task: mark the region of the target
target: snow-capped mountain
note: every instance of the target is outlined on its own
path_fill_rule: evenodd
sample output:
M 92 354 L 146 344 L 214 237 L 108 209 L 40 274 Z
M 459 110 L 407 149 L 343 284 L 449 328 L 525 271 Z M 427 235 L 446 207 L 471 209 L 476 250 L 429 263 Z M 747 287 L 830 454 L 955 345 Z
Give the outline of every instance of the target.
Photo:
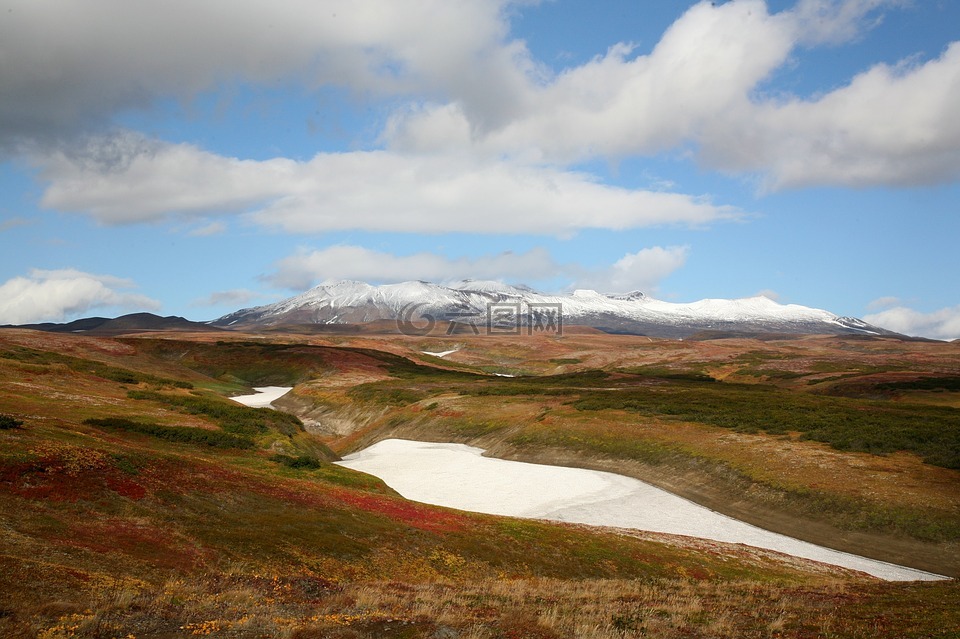
M 684 337 L 703 331 L 718 331 L 743 333 L 840 334 L 884 335 L 892 333 L 854 318 L 840 317 L 827 311 L 796 305 L 782 305 L 762 296 L 735 300 L 709 299 L 691 303 L 671 303 L 650 298 L 638 291 L 620 295 L 608 295 L 589 290 L 578 290 L 570 294 L 543 294 L 523 286 L 513 286 L 497 282 L 466 280 L 446 285 L 415 281 L 377 286 L 351 281 L 320 285 L 299 295 L 273 304 L 240 310 L 211 322 L 216 326 L 228 328 L 278 326 L 288 324 L 358 324 L 381 320 L 395 320 L 399 330 L 416 332 L 433 329 L 436 322 L 457 322 L 474 331 L 503 331 L 513 326 L 557 331 L 564 325 L 584 325 L 610 332 L 665 337 Z

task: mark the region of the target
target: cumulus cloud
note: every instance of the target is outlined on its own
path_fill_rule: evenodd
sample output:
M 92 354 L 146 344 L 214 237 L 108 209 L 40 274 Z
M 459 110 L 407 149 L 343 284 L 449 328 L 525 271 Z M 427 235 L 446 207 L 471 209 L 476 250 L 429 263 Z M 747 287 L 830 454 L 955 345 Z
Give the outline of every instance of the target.
M 960 107 L 960 42 L 952 44 L 940 57 L 922 64 L 878 65 L 855 77 L 848 85 L 812 100 L 794 99 L 756 104 L 751 109 L 729 115 L 723 125 L 712 128 L 704 134 L 702 157 L 711 166 L 729 171 L 754 172 L 765 176 L 765 187 L 772 190 L 816 185 L 861 186 L 883 185 L 908 186 L 946 182 L 960 177 L 960 122 L 954 115 Z
M 554 73 L 535 62 L 522 42 L 510 39 L 508 0 L 431 1 L 283 0 L 238 11 L 226 2 L 92 0 L 72 8 L 47 0 L 14 3 L 0 46 L 0 83 L 6 90 L 0 108 L 0 141 L 65 129 L 85 129 L 125 108 L 147 105 L 158 97 L 187 96 L 236 81 L 269 85 L 288 81 L 311 87 L 333 84 L 404 97 L 381 133 L 386 153 L 321 154 L 307 163 L 281 158 L 259 162 L 213 155 L 190 145 L 166 144 L 130 135 L 93 139 L 80 151 L 42 152 L 47 206 L 90 212 L 106 223 L 157 219 L 171 212 L 254 209 L 257 220 L 289 230 L 314 232 L 344 227 L 342 210 L 374 228 L 385 229 L 420 210 L 428 227 L 453 188 L 463 188 L 472 202 L 475 189 L 519 197 L 538 206 L 601 196 L 601 211 L 632 208 L 634 218 L 685 223 L 715 216 L 684 195 L 659 197 L 602 187 L 588 177 L 556 167 L 586 159 L 626 157 L 689 148 L 704 165 L 724 171 L 760 175 L 767 190 L 826 184 L 857 186 L 928 184 L 960 177 L 960 42 L 929 62 L 874 66 L 853 78 L 848 85 L 815 97 L 766 97 L 758 89 L 802 47 L 835 44 L 854 38 L 883 16 L 881 9 L 903 3 L 897 0 L 800 0 L 793 8 L 771 14 L 763 0 L 695 4 L 668 29 L 650 53 L 640 55 L 630 43 L 615 43 L 595 60 Z M 373 212 L 387 190 L 396 189 L 400 213 Z M 371 193 L 357 193 L 358 171 L 383 171 L 365 185 Z M 560 210 L 560 225 L 583 228 L 575 212 Z M 527 217 L 526 206 L 507 207 L 503 217 Z M 489 193 L 480 204 L 503 205 Z M 336 188 L 335 181 L 345 177 L 350 191 Z M 453 162 L 450 156 L 487 158 Z M 602 228 L 625 228 L 607 219 Z
M 60 270 L 32 269 L 28 276 L 15 277 L 0 285 L 0 324 L 20 324 L 50 321 L 61 321 L 87 313 L 93 309 L 112 307 L 141 310 L 158 310 L 160 305 L 156 300 L 124 290 L 135 286 L 132 281 L 107 275 L 96 275 L 70 269 Z
M 684 265 L 689 251 L 688 247 L 651 247 L 626 255 L 610 266 L 590 269 L 575 263 L 559 263 L 544 249 L 538 248 L 522 253 L 508 252 L 472 258 L 453 258 L 429 252 L 401 256 L 354 245 L 339 245 L 317 250 L 303 250 L 278 262 L 274 273 L 264 279 L 274 285 L 300 291 L 324 281 L 357 280 L 375 283 L 391 283 L 414 280 L 444 282 L 468 279 L 494 280 L 527 283 L 560 277 L 571 281 L 569 288 L 591 288 L 605 292 L 617 293 L 638 290 L 646 292 L 656 291 L 661 280 Z
M 662 280 L 685 264 L 690 250 L 686 245 L 673 247 L 653 247 L 641 249 L 635 253 L 628 253 L 609 267 L 591 271 L 581 271 L 576 281 L 577 288 L 588 288 L 610 293 L 624 293 L 638 290 L 647 294 L 655 294 Z
M 759 174 L 768 190 L 827 184 L 852 186 L 928 184 L 960 177 L 960 121 L 954 116 L 960 103 L 960 42 L 934 60 L 866 69 L 845 86 L 814 97 L 763 97 L 762 84 L 804 47 L 835 45 L 854 39 L 882 19 L 884 9 L 907 3 L 903 0 L 801 0 L 787 10 L 772 14 L 763 0 L 697 3 L 673 23 L 650 53 L 640 55 L 629 43 L 613 43 L 608 52 L 584 64 L 553 73 L 533 59 L 523 42 L 510 37 L 510 0 L 409 1 L 285 0 L 237 9 L 228 2 L 91 0 L 68 8 L 53 0 L 21 0 L 12 3 L 0 43 L 0 83 L 5 91 L 0 107 L 0 145 L 106 124 L 117 111 L 148 106 L 159 98 L 187 97 L 232 83 L 275 85 L 286 82 L 313 88 L 333 84 L 369 94 L 402 96 L 400 105 L 383 130 L 382 143 L 396 152 L 468 152 L 557 165 L 597 157 L 614 158 L 690 147 L 704 165 L 733 173 Z M 252 165 L 224 158 L 239 181 L 235 205 L 257 200 L 256 190 L 243 186 L 243 172 L 284 171 L 286 159 Z M 196 200 L 180 206 L 204 206 Z
M 498 280 L 505 279 L 530 281 L 552 276 L 561 268 L 544 249 L 536 249 L 523 253 L 506 252 L 475 258 L 449 258 L 435 253 L 423 252 L 402 256 L 351 245 L 338 245 L 319 250 L 303 251 L 279 261 L 275 273 L 266 279 L 275 285 L 300 291 L 323 281 L 350 280 L 385 283 L 419 280 L 438 282 L 468 279 Z
M 920 312 L 903 306 L 897 306 L 872 314 L 866 315 L 862 318 L 867 322 L 903 334 L 942 340 L 953 340 L 960 339 L 960 306 L 950 307 L 927 313 Z
M 573 161 L 587 157 L 653 153 L 674 147 L 694 137 L 717 113 L 748 106 L 748 93 L 788 57 L 794 36 L 792 23 L 781 16 L 771 16 L 761 0 L 748 0 L 715 7 L 706 2 L 694 6 L 668 29 L 650 55 L 635 55 L 633 47 L 623 43 L 613 45 L 606 54 L 580 66 L 568 69 L 545 83 L 529 86 L 522 102 L 525 109 L 508 123 L 477 140 L 477 144 L 490 152 L 535 153 L 550 161 Z M 457 113 L 457 106 L 443 105 L 412 111 L 405 117 L 399 113 L 387 128 L 388 139 L 401 147 L 423 149 L 443 140 L 433 133 L 434 127 L 459 136 L 450 139 L 463 142 L 464 132 L 475 132 L 467 112 Z
M 246 3 L 240 10 L 234 2 L 178 0 L 131 2 L 124 0 L 90 0 L 69 6 L 55 0 L 15 0 L 5 3 L 3 33 L 0 43 L 0 83 L 4 88 L 4 100 L 0 104 L 0 144 L 90 127 L 125 109 L 147 107 L 158 97 L 186 97 L 236 81 L 270 85 L 290 81 L 309 88 L 332 84 L 374 93 L 436 92 L 480 105 L 488 118 L 510 103 L 495 100 L 496 88 L 509 96 L 511 85 L 522 84 L 528 57 L 522 44 L 505 40 L 509 27 L 503 12 L 508 0 L 460 0 L 456 2 L 373 0 L 323 0 L 278 0 L 268 3 Z
M 760 175 L 767 191 L 824 184 L 856 187 L 876 185 L 912 186 L 951 181 L 960 177 L 960 121 L 954 115 L 960 107 L 960 42 L 949 46 L 940 56 L 925 62 L 907 60 L 893 66 L 882 64 L 864 70 L 845 86 L 813 96 L 765 96 L 762 83 L 790 61 L 800 47 L 840 43 L 858 36 L 882 17 L 881 9 L 904 3 L 893 0 L 802 0 L 792 9 L 771 15 L 762 0 L 743 0 L 715 6 L 704 1 L 687 10 L 666 32 L 651 53 L 639 56 L 629 44 L 615 44 L 605 55 L 540 82 L 531 81 L 516 102 L 521 109 L 499 128 L 478 131 L 468 109 L 459 101 L 424 103 L 396 112 L 384 130 L 384 139 L 391 149 L 424 152 L 460 147 L 496 156 L 504 153 L 541 161 L 565 163 L 591 158 L 648 155 L 689 146 L 702 165 L 728 172 Z
M 162 220 L 172 215 L 191 216 L 246 212 L 255 223 L 293 233 L 313 233 L 351 229 L 412 232 L 542 233 L 564 236 L 586 228 L 622 229 L 669 224 L 700 226 L 740 215 L 735 208 L 712 204 L 708 199 L 683 194 L 626 189 L 599 183 L 587 174 L 515 161 L 484 161 L 464 156 L 412 155 L 381 151 L 320 154 L 305 162 L 282 159 L 251 161 L 220 156 L 187 144 L 168 144 L 127 133 L 89 141 L 83 148 L 49 154 L 40 160 L 48 185 L 41 200 L 43 206 L 60 210 L 88 212 L 105 225 Z
M 89 138 L 81 145 L 58 150 L 35 158 L 49 184 L 41 199 L 41 205 L 49 208 L 88 212 L 104 224 L 156 221 L 174 213 L 206 213 L 220 211 L 237 211 L 274 197 L 293 185 L 297 163 L 291 160 L 246 161 L 215 155 L 188 144 L 169 144 L 131 132 L 120 132 L 113 135 Z

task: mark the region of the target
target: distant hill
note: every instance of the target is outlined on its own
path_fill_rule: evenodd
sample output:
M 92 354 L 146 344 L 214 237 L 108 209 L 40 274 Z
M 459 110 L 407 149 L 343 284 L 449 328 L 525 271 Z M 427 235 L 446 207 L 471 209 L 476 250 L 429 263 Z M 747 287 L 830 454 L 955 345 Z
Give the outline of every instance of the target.
M 51 332 L 64 333 L 87 333 L 99 335 L 109 335 L 123 333 L 153 331 L 214 331 L 221 330 L 206 323 L 191 321 L 179 316 L 171 316 L 163 317 L 150 313 L 135 313 L 118 317 L 113 319 L 100 317 L 85 318 L 65 323 L 44 323 L 21 325 L 15 327 Z M 8 325 L 3 328 L 9 328 L 14 326 Z

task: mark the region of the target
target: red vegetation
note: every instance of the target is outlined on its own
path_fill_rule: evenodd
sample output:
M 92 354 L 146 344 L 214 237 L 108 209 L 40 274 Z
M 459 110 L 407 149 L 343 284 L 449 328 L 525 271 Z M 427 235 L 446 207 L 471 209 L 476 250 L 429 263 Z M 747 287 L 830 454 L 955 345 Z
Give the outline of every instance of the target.
M 6 464 L 0 468 L 0 490 L 29 499 L 63 502 L 75 502 L 80 499 L 92 497 L 104 489 L 103 479 L 86 474 L 73 476 L 44 467 L 41 463 L 26 463 Z
M 467 517 L 436 508 L 394 498 L 370 493 L 350 492 L 339 490 L 332 494 L 339 501 L 367 512 L 379 514 L 412 526 L 416 528 L 433 532 L 452 532 L 466 529 L 469 523 Z
M 121 496 L 137 501 L 143 498 L 146 494 L 145 488 L 128 477 L 124 476 L 105 477 L 106 486 L 111 490 Z
M 64 545 L 105 554 L 115 553 L 137 558 L 163 568 L 190 570 L 202 563 L 203 555 L 198 549 L 180 539 L 168 530 L 159 528 L 151 524 L 116 518 L 102 519 L 86 519 L 72 523 L 67 534 L 60 542 Z
M 82 499 L 92 499 L 108 491 L 133 500 L 142 499 L 146 493 L 145 488 L 111 463 L 110 458 L 96 451 L 74 447 L 50 447 L 41 451 L 38 459 L 26 462 L 0 462 L 0 491 L 30 499 L 60 502 L 75 502 Z

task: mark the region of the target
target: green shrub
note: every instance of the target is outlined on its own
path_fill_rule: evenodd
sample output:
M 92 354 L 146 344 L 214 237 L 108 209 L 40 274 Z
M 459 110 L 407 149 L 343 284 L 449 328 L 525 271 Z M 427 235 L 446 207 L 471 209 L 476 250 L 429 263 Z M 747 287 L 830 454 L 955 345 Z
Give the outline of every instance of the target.
M 420 401 L 428 397 L 427 393 L 409 388 L 391 387 L 389 382 L 385 383 L 373 382 L 354 387 L 348 391 L 348 395 L 354 400 L 392 406 L 406 406 Z
M 170 442 L 195 444 L 221 448 L 230 448 L 249 449 L 255 447 L 252 439 L 233 434 L 196 428 L 159 425 L 134 421 L 129 419 L 111 417 L 109 418 L 91 418 L 84 420 L 84 424 L 100 428 L 130 432 L 148 435 Z
M 922 405 L 892 404 L 885 402 L 804 394 L 765 386 L 722 383 L 678 383 L 655 388 L 629 388 L 599 391 L 585 390 L 570 404 L 580 411 L 625 410 L 651 416 L 713 425 L 745 432 L 762 431 L 771 434 L 800 431 L 802 438 L 826 443 L 840 450 L 885 454 L 897 451 L 908 451 L 919 454 L 927 463 L 960 470 L 960 411 L 954 408 Z
M 188 414 L 205 416 L 214 420 L 224 431 L 235 434 L 253 436 L 266 433 L 272 429 L 291 437 L 304 430 L 303 424 L 296 416 L 266 408 L 250 408 L 220 397 L 209 397 L 196 394 L 187 395 L 137 390 L 127 392 L 130 399 L 155 401 L 162 403 Z
M 935 377 L 931 378 L 925 378 L 912 381 L 889 382 L 877 384 L 876 388 L 882 390 L 933 390 L 960 391 L 960 377 Z
M 5 430 L 18 428 L 22 426 L 23 422 L 11 416 L 3 414 L 0 414 L 0 430 Z
M 318 469 L 322 466 L 322 462 L 315 457 L 307 455 L 302 455 L 295 457 L 282 454 L 277 454 L 270 457 L 270 460 L 291 468 L 298 469 Z

